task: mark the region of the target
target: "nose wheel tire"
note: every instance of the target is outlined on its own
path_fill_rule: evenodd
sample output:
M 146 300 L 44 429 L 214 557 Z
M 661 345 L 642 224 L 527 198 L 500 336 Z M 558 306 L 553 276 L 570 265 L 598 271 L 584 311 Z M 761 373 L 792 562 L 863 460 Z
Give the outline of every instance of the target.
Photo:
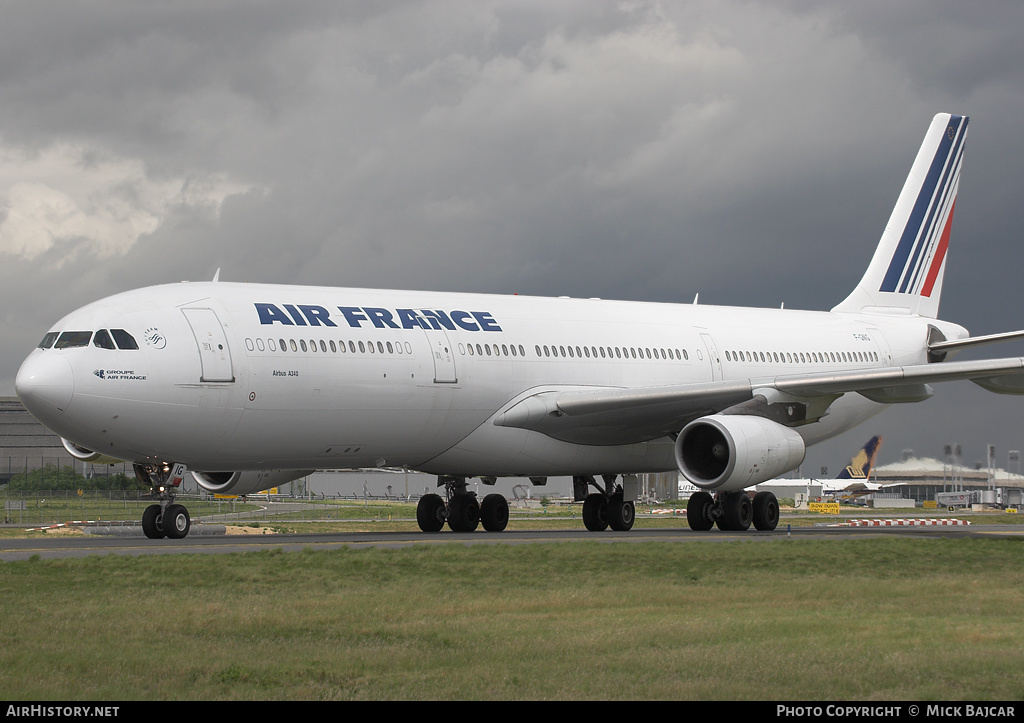
M 188 534 L 190 527 L 190 516 L 186 508 L 182 505 L 177 504 L 173 504 L 168 506 L 163 515 L 163 528 L 167 537 L 171 539 L 179 539 L 184 538 Z
M 147 538 L 152 539 L 161 539 L 166 536 L 163 526 L 163 521 L 162 517 L 163 513 L 160 505 L 156 504 L 147 507 L 144 511 L 142 518 L 142 525 L 143 531 Z

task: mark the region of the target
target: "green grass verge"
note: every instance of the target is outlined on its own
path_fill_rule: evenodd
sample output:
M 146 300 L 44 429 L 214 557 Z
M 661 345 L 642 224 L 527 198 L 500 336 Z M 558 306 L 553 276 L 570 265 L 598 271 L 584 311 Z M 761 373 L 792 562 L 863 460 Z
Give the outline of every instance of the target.
M 1019 540 L 876 538 L 861 540 L 795 540 L 673 543 L 443 544 L 407 548 L 169 556 L 115 556 L 0 563 L 0 698 L 5 700 L 284 699 L 536 699 L 1021 700 L 1024 696 L 1019 653 L 1024 643 L 1022 544 Z

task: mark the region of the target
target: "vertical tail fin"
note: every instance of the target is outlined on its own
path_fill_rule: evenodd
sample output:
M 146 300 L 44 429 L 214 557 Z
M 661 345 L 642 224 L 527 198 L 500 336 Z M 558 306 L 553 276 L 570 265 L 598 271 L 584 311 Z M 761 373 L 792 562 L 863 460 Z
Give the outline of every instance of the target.
M 954 209 L 969 117 L 942 113 L 934 117 L 867 270 L 856 289 L 832 311 L 858 312 L 874 306 L 895 309 L 932 318 L 937 316 L 952 218 Z
M 875 462 L 882 440 L 882 436 L 873 436 L 852 459 L 850 464 L 837 475 L 836 479 L 867 479 L 874 466 Z

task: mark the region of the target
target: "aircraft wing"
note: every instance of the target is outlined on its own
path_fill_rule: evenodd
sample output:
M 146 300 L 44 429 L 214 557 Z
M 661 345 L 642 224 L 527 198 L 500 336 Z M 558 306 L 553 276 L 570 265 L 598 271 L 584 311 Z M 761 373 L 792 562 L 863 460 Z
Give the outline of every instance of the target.
M 518 401 L 496 416 L 494 425 L 530 429 L 564 441 L 585 444 L 624 444 L 651 440 L 676 433 L 692 420 L 752 401 L 759 395 L 784 404 L 792 415 L 792 406 L 817 407 L 809 414 L 804 411 L 789 419 L 781 419 L 756 406 L 745 412 L 775 418 L 782 423 L 797 424 L 819 418 L 835 398 L 854 391 L 874 401 L 887 404 L 923 400 L 931 395 L 929 383 L 969 379 L 993 392 L 1024 395 L 1024 358 L 1011 357 L 996 359 L 813 373 L 807 373 L 640 388 L 576 388 L 539 391 Z

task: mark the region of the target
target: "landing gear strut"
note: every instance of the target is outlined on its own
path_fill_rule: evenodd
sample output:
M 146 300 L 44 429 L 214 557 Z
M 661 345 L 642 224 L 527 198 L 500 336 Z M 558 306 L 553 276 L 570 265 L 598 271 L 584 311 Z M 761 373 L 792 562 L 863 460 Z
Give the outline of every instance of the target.
M 173 539 L 181 539 L 188 535 L 191 524 L 190 516 L 185 506 L 174 503 L 177 484 L 180 484 L 180 477 L 174 476 L 170 465 L 146 465 L 134 464 L 134 470 L 140 482 L 149 485 L 151 494 L 158 502 L 147 507 L 143 513 L 142 522 L 143 531 L 147 538 L 158 539 L 165 537 Z
M 720 492 L 713 497 L 709 492 L 701 491 L 692 494 L 687 506 L 687 519 L 689 527 L 695 531 L 706 531 L 716 524 L 723 531 L 745 531 L 753 524 L 758 531 L 771 531 L 777 527 L 780 515 L 778 502 L 774 494 L 766 491 L 757 493 L 752 502 L 746 490 L 732 492 Z
M 502 494 L 487 494 L 481 503 L 477 501 L 476 494 L 468 491 L 466 478 L 460 477 L 438 476 L 438 485 L 445 485 L 445 496 L 433 493 L 422 496 L 417 506 L 417 524 L 423 532 L 439 532 L 446 522 L 451 530 L 457 532 L 474 532 L 481 523 L 487 532 L 500 532 L 506 528 L 509 518 L 508 502 Z
M 616 531 L 629 531 L 635 522 L 635 507 L 634 502 L 637 486 L 636 477 L 632 475 L 623 475 L 623 484 L 619 485 L 615 482 L 617 475 L 602 475 L 603 487 L 592 475 L 573 476 L 574 497 L 576 501 L 583 501 L 583 519 L 585 527 L 592 532 L 604 531 L 609 527 Z M 592 485 L 598 492 L 587 493 Z

